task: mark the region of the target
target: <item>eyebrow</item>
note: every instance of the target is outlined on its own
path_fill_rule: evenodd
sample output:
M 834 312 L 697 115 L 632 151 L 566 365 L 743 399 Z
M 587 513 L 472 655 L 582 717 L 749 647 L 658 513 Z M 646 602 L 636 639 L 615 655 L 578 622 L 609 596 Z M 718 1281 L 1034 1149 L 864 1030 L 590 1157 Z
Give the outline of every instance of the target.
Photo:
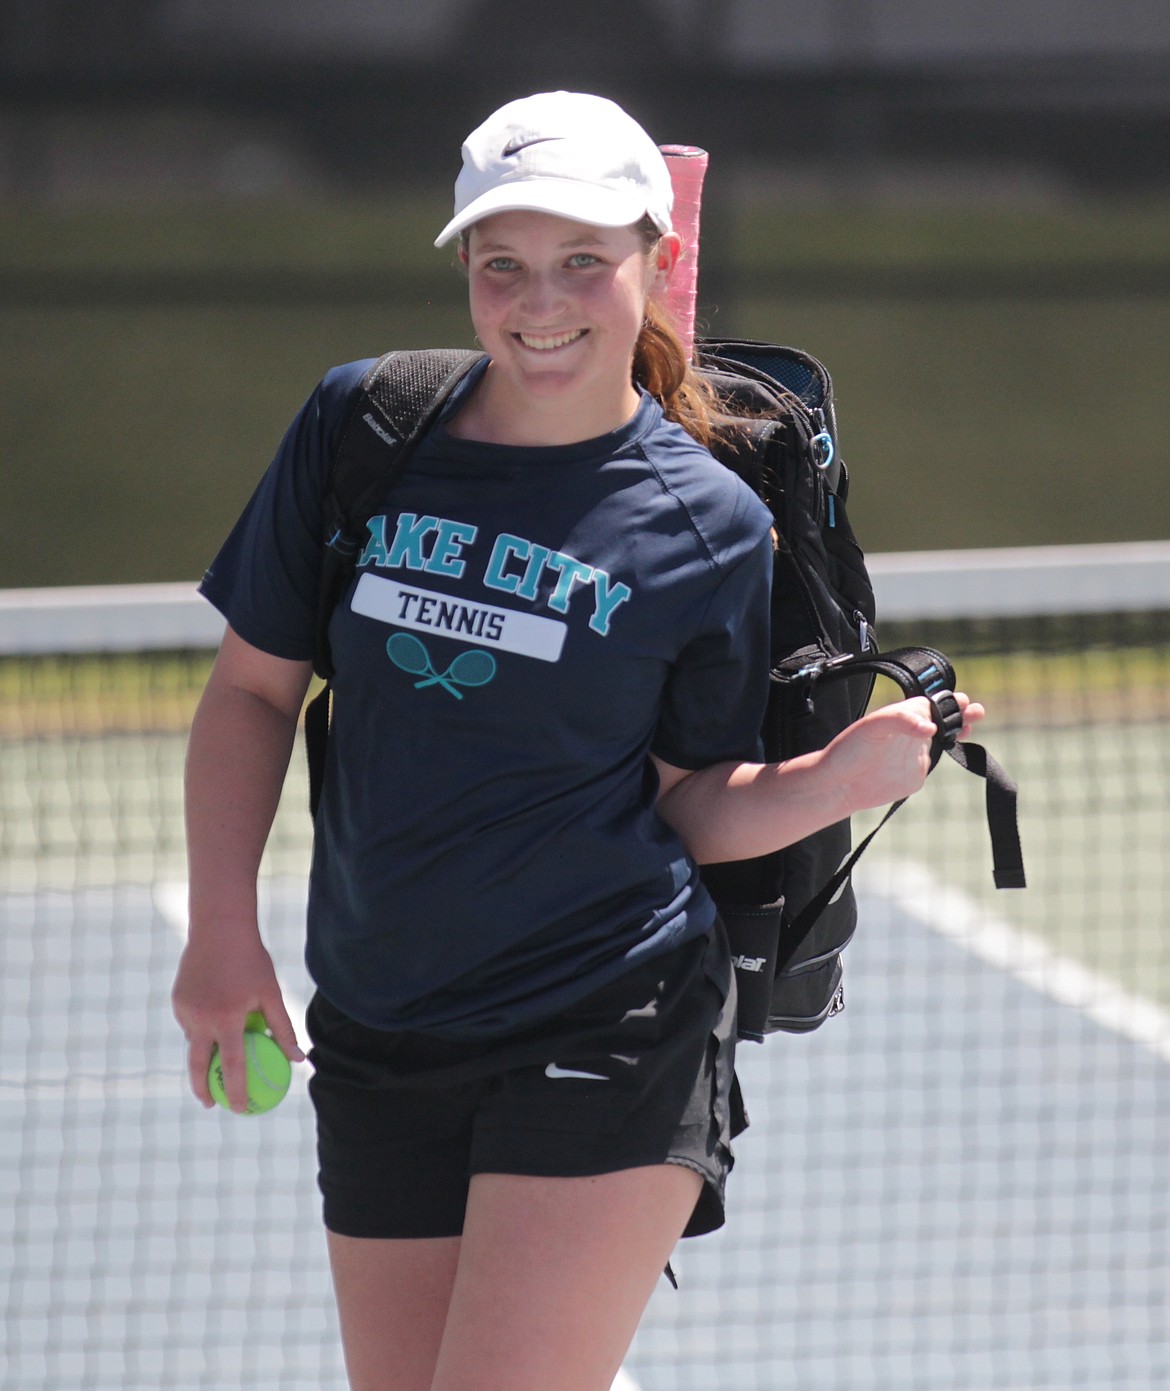
M 595 234 L 586 232 L 578 236 L 574 236 L 558 244 L 558 249 L 563 250 L 604 245 L 604 238 Z M 505 242 L 481 241 L 476 249 L 481 253 L 488 253 L 509 252 L 515 249 L 511 244 Z

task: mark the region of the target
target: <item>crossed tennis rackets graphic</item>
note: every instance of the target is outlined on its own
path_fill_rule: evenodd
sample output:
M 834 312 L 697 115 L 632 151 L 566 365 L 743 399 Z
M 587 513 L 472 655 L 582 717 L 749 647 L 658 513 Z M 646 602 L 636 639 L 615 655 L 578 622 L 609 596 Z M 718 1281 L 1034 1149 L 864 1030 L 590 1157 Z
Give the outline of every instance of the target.
M 393 664 L 403 671 L 424 678 L 414 683 L 415 690 L 438 684 L 456 698 L 463 699 L 463 693 L 458 687 L 480 687 L 491 681 L 496 673 L 497 665 L 493 655 L 477 648 L 456 656 L 445 671 L 440 673 L 435 670 L 429 652 L 422 641 L 410 634 L 399 632 L 387 639 L 386 651 Z

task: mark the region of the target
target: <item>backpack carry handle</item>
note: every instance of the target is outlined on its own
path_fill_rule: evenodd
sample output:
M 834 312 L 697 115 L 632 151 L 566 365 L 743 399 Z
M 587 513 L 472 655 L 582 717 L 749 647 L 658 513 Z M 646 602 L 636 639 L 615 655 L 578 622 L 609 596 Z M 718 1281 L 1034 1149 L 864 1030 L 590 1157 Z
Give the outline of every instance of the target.
M 935 767 L 944 752 L 950 752 L 957 746 L 963 725 L 963 713 L 952 690 L 943 690 L 927 697 L 936 726 L 936 731 L 931 748 L 931 770 Z

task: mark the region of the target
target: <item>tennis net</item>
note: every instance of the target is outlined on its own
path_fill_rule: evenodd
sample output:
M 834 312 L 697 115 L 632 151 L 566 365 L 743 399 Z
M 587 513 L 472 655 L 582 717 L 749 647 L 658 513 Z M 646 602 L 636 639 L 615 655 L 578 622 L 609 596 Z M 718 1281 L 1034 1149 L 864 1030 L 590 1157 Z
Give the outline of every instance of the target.
M 1141 1391 L 1170 1384 L 1170 866 L 1170 544 L 874 557 L 882 646 L 927 641 L 952 656 L 962 684 L 989 704 L 986 744 L 1019 782 L 1028 891 L 994 892 L 979 783 L 945 762 L 882 834 L 857 870 L 863 924 L 846 955 L 846 1011 L 814 1034 L 742 1046 L 740 1073 L 753 1125 L 738 1143 L 726 1229 L 678 1250 L 679 1291 L 657 1291 L 626 1365 L 627 1387 L 780 1391 L 1035 1391 Z M 301 1081 L 287 1103 L 260 1120 L 204 1112 L 186 1095 L 182 1047 L 167 999 L 186 919 L 180 782 L 186 731 L 219 634 L 217 616 L 184 586 L 0 594 L 0 1280 L 6 1313 L 0 1391 L 280 1391 L 345 1387 L 317 1206 L 311 1120 Z M 309 833 L 306 778 L 296 759 L 264 864 L 264 928 L 295 1016 L 309 993 L 299 956 Z

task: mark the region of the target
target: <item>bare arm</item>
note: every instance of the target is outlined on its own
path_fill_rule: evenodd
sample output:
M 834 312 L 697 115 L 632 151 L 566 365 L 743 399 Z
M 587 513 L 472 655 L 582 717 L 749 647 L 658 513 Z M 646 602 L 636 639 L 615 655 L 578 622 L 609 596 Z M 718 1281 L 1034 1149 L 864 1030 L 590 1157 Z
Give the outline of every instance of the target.
M 243 1023 L 248 1011 L 262 1011 L 285 1053 L 299 1061 L 300 1051 L 257 923 L 257 877 L 261 856 L 277 808 L 312 664 L 275 658 L 251 646 L 228 628 L 193 722 L 187 757 L 185 792 L 190 891 L 188 943 L 182 957 L 173 992 L 173 1008 L 188 1040 L 191 1087 L 206 1107 L 213 1104 L 206 1085 L 212 1047 L 220 1046 L 227 1094 L 235 1107 L 244 1106 Z
M 683 770 L 654 759 L 661 783 L 657 811 L 677 832 L 699 864 L 744 859 L 775 851 L 861 810 L 883 805 L 915 792 L 926 779 L 935 727 L 927 700 L 919 698 L 880 708 L 847 728 L 823 750 L 774 764 L 723 763 L 696 771 Z M 964 712 L 964 735 L 984 713 L 983 708 L 961 695 L 957 697 Z

